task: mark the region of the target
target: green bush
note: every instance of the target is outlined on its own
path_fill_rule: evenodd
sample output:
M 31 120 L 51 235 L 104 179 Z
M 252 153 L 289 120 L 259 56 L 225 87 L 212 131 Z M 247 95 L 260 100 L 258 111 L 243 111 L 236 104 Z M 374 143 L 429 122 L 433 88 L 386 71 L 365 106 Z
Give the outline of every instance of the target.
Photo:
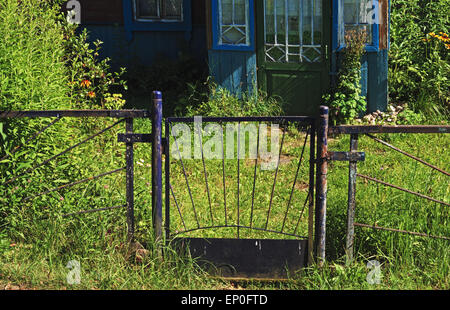
M 75 34 L 76 26 L 68 25 L 60 10 L 61 1 L 27 0 L 5 0 L 0 3 L 0 82 L 0 110 L 39 110 L 121 108 L 124 104 L 120 94 L 112 94 L 113 87 L 124 87 L 121 77 L 123 71 L 116 73 L 109 73 L 108 60 L 99 61 L 97 57 L 101 42 L 96 42 L 93 49 L 86 43 L 87 33 Z M 23 201 L 28 196 L 103 172 L 107 169 L 108 164 L 117 167 L 120 157 L 97 161 L 102 151 L 113 154 L 113 149 L 117 150 L 117 142 L 106 144 L 107 140 L 114 136 L 114 130 L 110 136 L 102 135 L 93 141 L 29 173 L 28 169 L 59 153 L 97 131 L 110 125 L 114 120 L 73 119 L 67 118 L 55 123 L 36 139 L 30 139 L 52 121 L 48 119 L 9 119 L 0 121 L 0 227 L 7 227 L 11 236 L 23 238 L 36 236 L 37 232 L 31 233 L 35 220 L 45 215 L 72 211 L 74 207 L 90 206 L 94 200 L 100 197 L 101 188 L 93 186 L 83 192 L 77 191 L 64 197 L 58 193 L 49 197 L 44 196 L 36 201 Z M 15 175 L 20 177 L 8 183 Z M 86 194 L 91 200 L 82 197 Z
M 283 111 L 281 101 L 279 98 L 269 97 L 261 91 L 250 93 L 242 93 L 241 97 L 231 93 L 230 91 L 222 87 L 218 87 L 215 83 L 209 82 L 209 95 L 204 97 L 206 99 L 196 106 L 187 107 L 187 114 L 191 116 L 195 115 L 210 116 L 217 116 L 221 117 L 230 116 L 274 116 L 283 115 Z
M 325 103 L 330 107 L 330 119 L 334 124 L 341 123 L 347 123 L 356 118 L 362 112 L 366 111 L 366 101 L 364 96 L 361 96 L 361 58 L 365 50 L 366 32 L 352 30 L 345 33 L 345 40 L 346 46 L 343 52 L 343 58 L 339 67 L 338 78 L 337 84 L 334 88 L 331 93 L 324 96 Z
M 450 9 L 450 0 L 433 1 L 429 0 L 397 0 L 392 2 L 391 15 L 391 26 L 390 33 L 391 41 L 389 55 L 389 92 L 391 100 L 397 102 L 408 102 L 415 112 L 423 112 L 428 115 L 437 114 L 443 114 L 448 116 L 450 100 L 450 74 L 449 49 L 445 42 L 426 39 L 432 39 L 426 34 L 433 33 L 437 34 L 441 32 L 448 35 L 449 29 L 448 13 Z

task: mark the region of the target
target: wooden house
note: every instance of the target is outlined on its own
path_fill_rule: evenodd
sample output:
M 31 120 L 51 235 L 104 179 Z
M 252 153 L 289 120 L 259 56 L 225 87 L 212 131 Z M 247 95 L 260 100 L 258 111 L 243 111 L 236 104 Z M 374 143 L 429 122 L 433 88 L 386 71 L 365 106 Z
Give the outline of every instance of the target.
M 315 113 L 324 93 L 329 90 L 339 69 L 339 56 L 344 47 L 344 34 L 347 29 L 365 29 L 368 35 L 365 54 L 362 61 L 362 91 L 368 102 L 368 111 L 385 110 L 387 105 L 387 68 L 389 41 L 389 0 L 77 0 L 81 5 L 81 24 L 91 32 L 91 38 L 103 40 L 103 55 L 112 58 L 114 63 L 121 66 L 150 66 L 162 56 L 174 60 L 182 54 L 188 54 L 207 64 L 210 74 L 219 85 L 237 94 L 246 91 L 252 92 L 257 88 L 265 91 L 270 95 L 280 95 L 287 104 L 286 108 L 287 114 L 310 115 Z

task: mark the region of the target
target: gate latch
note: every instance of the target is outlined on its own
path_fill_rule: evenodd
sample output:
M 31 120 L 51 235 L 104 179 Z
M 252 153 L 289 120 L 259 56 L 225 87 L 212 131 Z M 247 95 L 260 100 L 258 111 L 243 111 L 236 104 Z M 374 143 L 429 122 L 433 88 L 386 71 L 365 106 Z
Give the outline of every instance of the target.
M 332 161 L 365 161 L 365 152 L 327 152 L 327 156 L 326 159 Z

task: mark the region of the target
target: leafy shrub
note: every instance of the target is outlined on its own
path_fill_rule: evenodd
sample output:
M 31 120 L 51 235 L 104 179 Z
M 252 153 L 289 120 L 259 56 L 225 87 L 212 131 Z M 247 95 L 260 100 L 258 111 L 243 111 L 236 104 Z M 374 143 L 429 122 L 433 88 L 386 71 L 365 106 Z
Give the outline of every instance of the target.
M 269 97 L 261 91 L 255 92 L 251 94 L 243 93 L 241 98 L 233 94 L 227 89 L 220 87 L 213 83 L 209 83 L 210 90 L 209 95 L 206 99 L 197 106 L 187 108 L 187 115 L 218 116 L 275 116 L 283 114 L 282 106 L 280 101 L 273 97 Z
M 366 109 L 366 101 L 364 96 L 361 96 L 361 88 L 360 84 L 361 78 L 361 58 L 365 50 L 365 44 L 367 35 L 365 31 L 350 30 L 345 33 L 345 42 L 346 46 L 343 52 L 343 57 L 338 74 L 338 80 L 337 84 L 330 94 L 324 96 L 325 102 L 330 108 L 330 117 L 333 123 L 346 123 L 355 118 Z
M 433 1 L 429 0 L 398 0 L 392 2 L 391 17 L 391 28 L 390 32 L 391 40 L 389 55 L 389 92 L 391 100 L 398 102 L 409 102 L 414 112 L 423 112 L 428 115 L 435 114 L 444 114 L 448 115 L 450 98 L 450 69 L 448 45 L 444 42 L 431 37 L 429 33 L 439 34 L 441 32 L 446 35 L 449 31 L 448 13 L 450 9 L 450 0 Z
M 0 91 L 0 110 L 33 110 L 119 108 L 125 104 L 120 94 L 112 94 L 113 87 L 121 87 L 125 86 L 121 79 L 122 71 L 118 73 L 109 73 L 108 60 L 99 61 L 97 57 L 100 42 L 96 42 L 93 49 L 86 43 L 87 33 L 75 34 L 75 26 L 68 25 L 65 19 L 60 13 L 60 1 L 28 0 L 5 0 L 0 3 Z M 73 196 L 60 200 L 53 197 L 42 197 L 39 202 L 27 203 L 23 199 L 34 194 L 90 176 L 105 168 L 105 164 L 97 162 L 94 157 L 103 151 L 113 153 L 110 146 L 105 146 L 107 137 L 102 135 L 93 143 L 68 154 L 37 169 L 29 174 L 27 170 L 64 150 L 76 140 L 110 124 L 111 120 L 68 119 L 57 122 L 36 139 L 29 139 L 52 121 L 47 119 L 9 119 L 0 121 L 0 227 L 8 227 L 14 236 L 25 238 L 27 229 L 36 224 L 32 219 L 38 218 L 52 210 L 70 212 L 70 209 L 84 201 L 89 205 L 90 201 Z M 87 194 L 95 198 L 99 196 L 97 187 L 92 187 Z M 20 177 L 8 183 L 15 175 Z M 117 164 L 111 157 L 110 163 Z M 112 147 L 118 147 L 113 143 Z
M 80 109 L 87 108 L 112 108 L 104 105 L 107 103 L 106 98 L 111 97 L 110 92 L 112 88 L 116 88 L 126 90 L 127 86 L 125 82 L 122 78 L 125 73 L 125 69 L 121 68 L 119 72 L 110 72 L 109 57 L 100 61 L 98 58 L 102 42 L 98 40 L 93 43 L 94 47 L 93 50 L 88 42 L 88 33 L 85 28 L 80 34 L 76 34 L 77 25 L 66 24 L 63 26 L 65 53 L 64 57 L 70 76 L 70 93 L 72 108 L 76 108 Z M 120 108 L 124 102 L 117 102 L 118 104 L 114 108 Z

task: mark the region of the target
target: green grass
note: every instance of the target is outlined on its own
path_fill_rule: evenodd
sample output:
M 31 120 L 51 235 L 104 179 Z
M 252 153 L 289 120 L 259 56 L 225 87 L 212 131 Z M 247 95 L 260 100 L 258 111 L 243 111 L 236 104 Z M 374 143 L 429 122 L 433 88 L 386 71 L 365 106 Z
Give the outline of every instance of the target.
M 233 288 L 228 281 L 210 278 L 197 268 L 194 260 L 181 258 L 169 248 L 165 249 L 166 257 L 162 260 L 152 240 L 151 205 L 151 165 L 149 144 L 138 144 L 135 149 L 136 237 L 150 251 L 143 259 L 128 250 L 126 243 L 126 210 L 121 209 L 66 218 L 59 217 L 63 213 L 118 204 L 124 200 L 125 179 L 123 173 L 36 199 L 15 213 L 15 226 L 2 227 L 0 237 L 0 285 L 15 285 L 23 288 L 64 289 L 212 289 Z M 348 175 L 348 163 L 332 162 L 329 166 L 327 224 L 327 261 L 324 267 L 310 266 L 285 282 L 262 283 L 253 281 L 239 283 L 240 287 L 251 289 L 449 289 L 449 240 L 440 240 L 356 227 L 356 258 L 353 264 L 346 266 L 344 256 Z M 449 237 L 448 208 L 402 192 L 358 179 L 356 219 L 359 222 Z M 448 202 L 450 188 L 447 177 L 395 152 L 365 137 L 359 139 L 359 150 L 366 152 L 366 161 L 357 165 L 359 172 Z M 286 136 L 270 214 L 269 229 L 280 230 L 284 217 L 293 179 L 304 140 L 304 134 L 289 130 Z M 447 151 L 450 141 L 447 134 L 378 135 L 396 146 L 448 171 L 450 159 Z M 84 147 L 79 154 L 91 154 L 77 160 L 76 153 L 68 155 L 74 167 L 83 167 L 82 162 L 95 170 L 89 172 L 93 175 L 121 166 L 124 162 L 124 146 L 116 142 L 116 134 L 123 131 L 123 124 L 118 129 Z M 206 226 L 212 224 L 201 160 L 185 160 L 185 165 L 200 224 Z M 273 183 L 274 171 L 262 171 L 258 168 L 257 175 L 253 220 L 253 227 L 264 227 Z M 205 160 L 215 224 L 224 224 L 222 169 L 221 160 Z M 187 227 L 193 227 L 197 225 L 179 160 L 171 159 L 171 181 Z M 254 167 L 254 160 L 240 160 L 240 224 L 249 226 Z M 306 195 L 309 152 L 307 147 L 284 230 L 293 232 Z M 227 224 L 237 224 L 237 160 L 226 160 Z M 67 284 L 67 262 L 74 259 L 81 262 L 81 283 L 73 286 Z M 368 284 L 366 277 L 371 270 L 367 268 L 367 261 L 377 259 L 381 264 L 381 284 Z M 236 237 L 236 228 L 192 232 L 189 236 Z M 344 151 L 349 149 L 349 136 L 331 137 L 329 150 Z M 241 229 L 241 238 L 281 238 L 277 234 Z M 184 229 L 172 197 L 171 226 L 173 232 Z M 306 207 L 299 225 L 298 234 L 307 235 L 308 208 Z M 150 132 L 150 123 L 145 120 L 137 120 L 135 132 Z M 38 220 L 44 210 L 45 215 L 53 215 L 47 220 Z M 53 184 L 48 180 L 42 187 L 51 188 Z M 71 145 L 83 137 L 74 137 Z

